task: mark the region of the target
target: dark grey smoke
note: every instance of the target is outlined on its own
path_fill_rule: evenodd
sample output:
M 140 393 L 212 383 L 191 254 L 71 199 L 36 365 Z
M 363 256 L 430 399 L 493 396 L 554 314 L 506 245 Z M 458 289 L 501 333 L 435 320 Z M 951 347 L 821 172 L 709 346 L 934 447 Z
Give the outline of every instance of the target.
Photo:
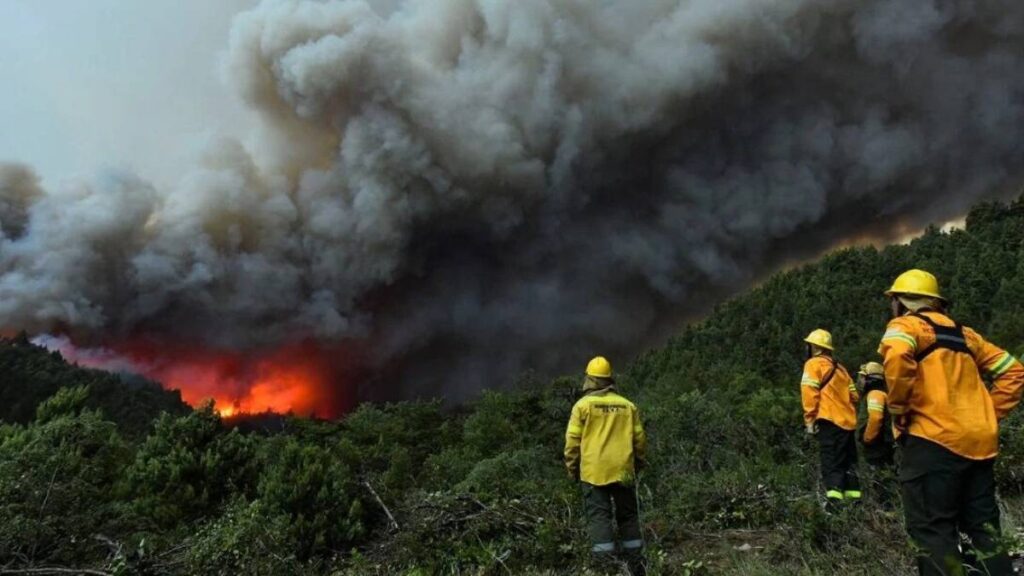
M 14 165 L 0 164 L 0 235 L 5 239 L 15 239 L 22 236 L 28 221 L 28 207 L 42 195 L 37 176 L 27 167 Z
M 130 175 L 38 194 L 31 177 L 0 175 L 0 325 L 38 332 L 65 330 L 81 342 L 110 342 L 142 334 L 159 340 L 244 348 L 314 337 L 326 342 L 355 338 L 372 351 L 371 363 L 387 369 L 363 395 L 377 397 L 465 393 L 507 383 L 518 371 L 575 368 L 597 351 L 636 351 L 685 318 L 785 261 L 817 253 L 866 231 L 884 239 L 923 223 L 954 218 L 976 200 L 1006 194 L 1024 175 L 1024 4 L 1018 0 L 421 0 L 386 9 L 356 0 L 322 2 L 268 1 L 236 19 L 225 67 L 231 82 L 262 119 L 261 136 L 251 149 L 223 141 L 172 190 L 161 191 Z

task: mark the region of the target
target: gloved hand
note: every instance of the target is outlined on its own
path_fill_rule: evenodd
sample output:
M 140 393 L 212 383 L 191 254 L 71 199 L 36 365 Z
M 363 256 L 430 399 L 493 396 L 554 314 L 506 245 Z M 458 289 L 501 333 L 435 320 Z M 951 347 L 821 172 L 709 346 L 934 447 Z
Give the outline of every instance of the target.
M 569 476 L 572 480 L 579 481 L 580 479 L 580 471 L 579 469 L 575 469 L 573 470 L 567 469 L 567 472 Z
M 902 434 L 906 432 L 909 425 L 909 414 L 902 414 L 900 415 L 892 415 L 892 420 L 894 428 Z
M 819 429 L 816 422 L 813 422 L 806 424 L 805 429 L 806 434 L 810 436 L 816 435 Z

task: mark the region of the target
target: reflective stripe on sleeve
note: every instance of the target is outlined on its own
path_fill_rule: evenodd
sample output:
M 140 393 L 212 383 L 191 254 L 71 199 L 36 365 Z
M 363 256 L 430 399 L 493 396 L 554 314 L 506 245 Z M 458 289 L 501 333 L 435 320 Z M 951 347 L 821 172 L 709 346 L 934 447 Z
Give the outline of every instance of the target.
M 808 386 L 816 389 L 820 388 L 820 381 L 811 377 L 806 373 L 802 374 L 801 385 L 804 386 Z
M 903 342 L 909 345 L 912 349 L 917 350 L 917 343 L 914 337 L 901 331 L 894 330 L 890 330 L 883 335 L 882 340 L 884 342 L 888 340 L 895 340 Z
M 1015 359 L 1010 353 L 1006 352 L 996 365 L 988 371 L 993 375 L 1000 376 L 1010 369 L 1014 365 Z
M 867 403 L 867 410 L 877 412 L 884 412 L 884 404 L 876 401 L 870 401 L 870 399 Z

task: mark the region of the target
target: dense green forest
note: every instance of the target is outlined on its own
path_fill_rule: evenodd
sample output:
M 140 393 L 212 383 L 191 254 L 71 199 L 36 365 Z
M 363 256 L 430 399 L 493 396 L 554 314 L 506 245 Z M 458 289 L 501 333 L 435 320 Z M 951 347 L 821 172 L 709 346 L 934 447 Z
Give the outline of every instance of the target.
M 363 406 L 338 423 L 288 418 L 273 433 L 243 430 L 221 421 L 210 407 L 188 411 L 177 397 L 153 387 L 70 366 L 22 338 L 0 342 L 0 571 L 49 566 L 85 568 L 108 574 L 589 574 L 580 492 L 560 465 L 564 428 L 580 379 L 577 375 L 544 382 L 524 375 L 513 392 L 486 392 L 472 405 L 455 411 L 427 402 Z M 882 292 L 895 275 L 911 266 L 932 270 L 943 281 L 956 317 L 1019 355 L 1024 346 L 1024 202 L 1009 205 L 987 204 L 973 209 L 964 229 L 945 233 L 932 229 L 908 245 L 846 249 L 809 265 L 775 275 L 754 290 L 717 307 L 705 320 L 687 327 L 663 347 L 640 356 L 620 373 L 620 388 L 640 406 L 650 438 L 650 465 L 641 478 L 642 515 L 654 574 L 899 574 L 909 572 L 911 557 L 897 512 L 884 512 L 870 501 L 832 517 L 823 513 L 818 496 L 816 450 L 803 436 L 798 397 L 803 335 L 820 325 L 835 332 L 840 358 L 851 366 L 871 360 L 888 316 Z M 1024 418 L 1018 413 L 1005 422 L 998 474 L 1007 533 L 1019 544 L 1024 540 Z

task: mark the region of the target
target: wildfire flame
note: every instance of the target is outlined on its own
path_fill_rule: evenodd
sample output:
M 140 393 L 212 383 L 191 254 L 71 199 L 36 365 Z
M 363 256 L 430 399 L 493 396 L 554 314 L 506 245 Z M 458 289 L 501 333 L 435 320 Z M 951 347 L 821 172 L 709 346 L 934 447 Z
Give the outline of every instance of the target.
M 352 408 L 351 377 L 343 351 L 327 349 L 310 342 L 287 345 L 269 351 L 242 352 L 196 348 L 187 346 L 132 342 L 117 344 L 102 348 L 77 348 L 68 338 L 50 338 L 39 341 L 45 346 L 58 350 L 69 360 L 84 366 L 122 372 L 133 372 L 160 383 L 166 389 L 179 390 L 184 401 L 195 407 L 212 399 L 216 411 L 224 417 L 271 412 L 330 418 L 336 417 Z

